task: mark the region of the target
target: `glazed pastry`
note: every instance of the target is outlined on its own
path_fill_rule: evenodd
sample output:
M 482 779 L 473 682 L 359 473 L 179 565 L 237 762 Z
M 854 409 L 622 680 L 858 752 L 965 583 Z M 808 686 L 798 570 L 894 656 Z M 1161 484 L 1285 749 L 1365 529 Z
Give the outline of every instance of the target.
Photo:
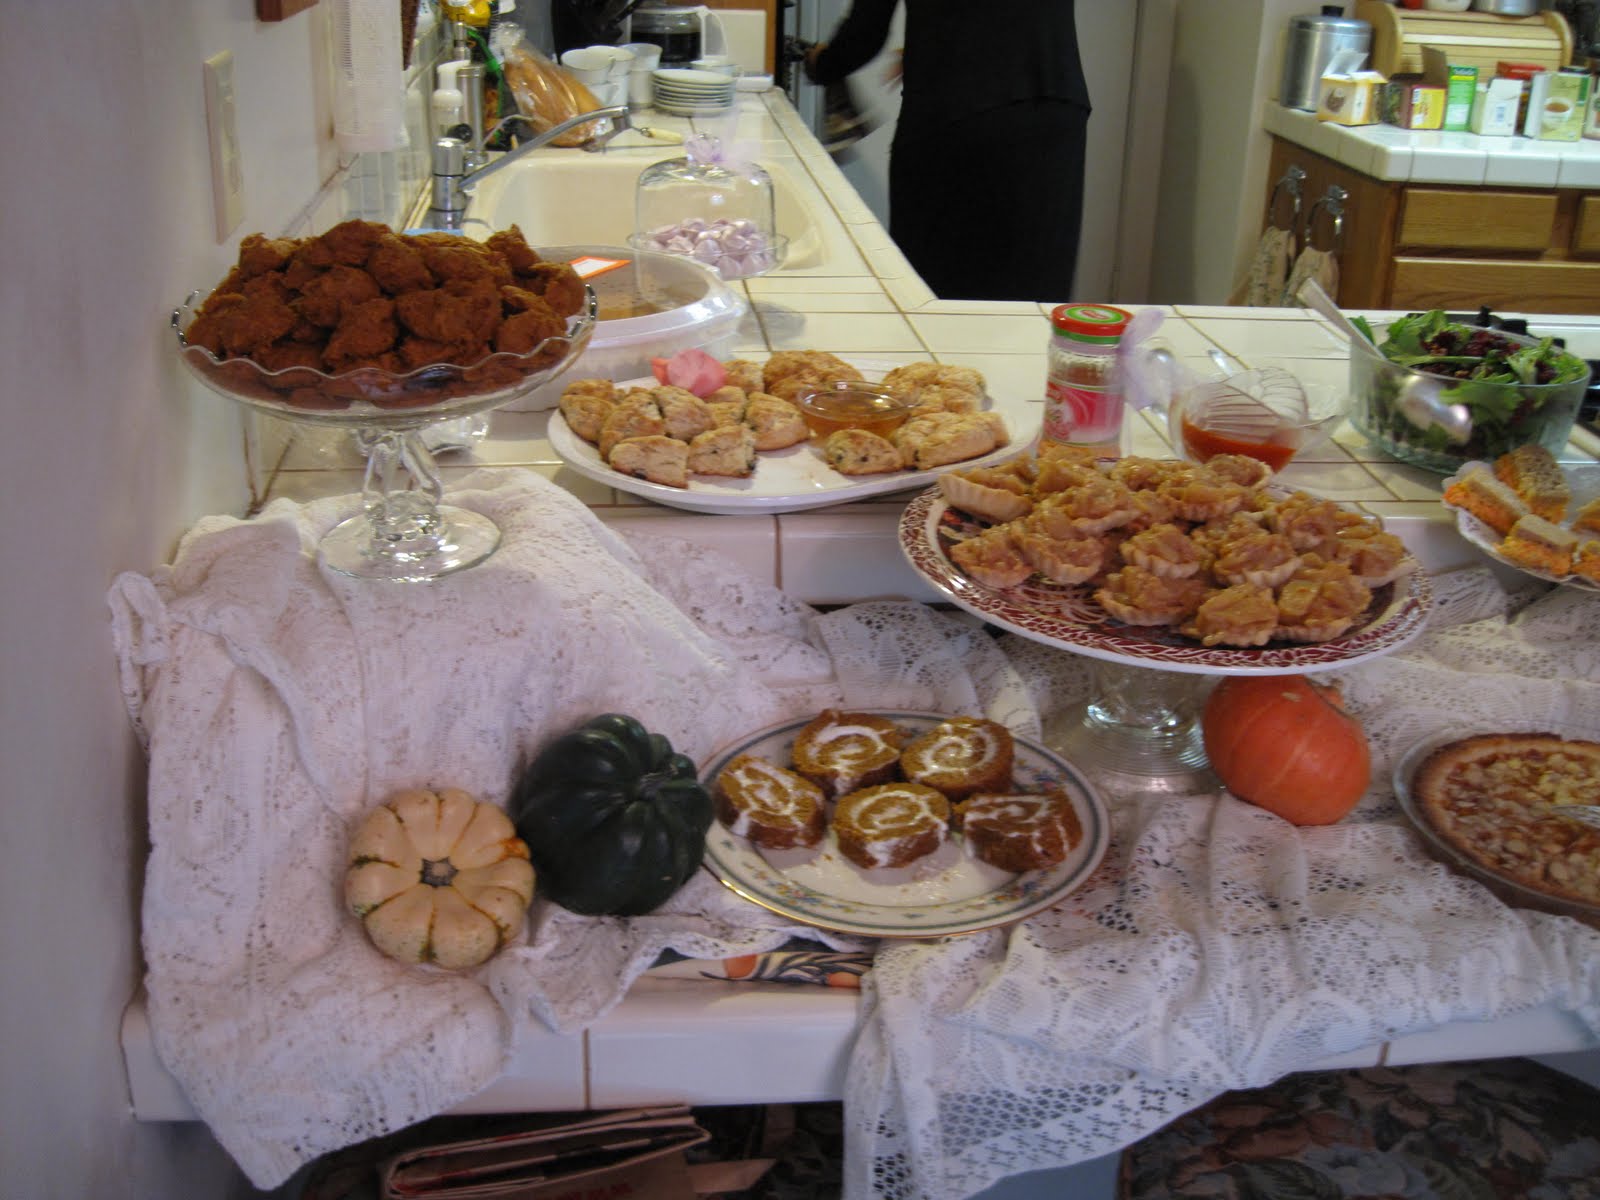
M 1018 547 L 1008 526 L 993 526 L 977 536 L 954 543 L 949 550 L 950 559 L 967 575 L 985 586 L 1001 589 L 1019 586 L 1033 575 L 1035 569 Z
M 840 852 L 851 861 L 864 868 L 902 867 L 933 852 L 946 841 L 951 819 L 950 803 L 940 791 L 918 783 L 894 782 L 857 789 L 842 796 L 836 804 L 831 823 Z
M 1165 579 L 1137 566 L 1128 565 L 1108 576 L 1104 585 L 1095 591 L 1095 597 L 1108 614 L 1123 623 L 1141 626 L 1178 625 L 1198 609 L 1209 592 L 1207 584 L 1199 578 Z
M 1038 575 L 1050 582 L 1069 586 L 1088 582 L 1099 573 L 1106 557 L 1104 539 L 1093 535 L 1055 537 L 1033 532 L 1028 520 L 1011 524 L 1011 539 L 1015 548 Z
M 1229 585 L 1249 583 L 1275 589 L 1288 580 L 1298 568 L 1299 556 L 1285 535 L 1262 531 L 1251 522 L 1249 531 L 1240 536 L 1224 535 L 1217 547 L 1211 570 L 1219 582 Z
M 996 467 L 982 467 L 943 473 L 938 480 L 941 493 L 948 504 L 982 520 L 998 523 L 1013 520 L 1027 514 L 1033 506 L 1027 483 L 1011 471 Z
M 904 738 L 902 730 L 887 718 L 872 714 L 843 712 L 830 708 L 819 714 L 798 732 L 790 752 L 793 769 L 822 788 L 832 798 L 865 786 L 881 783 L 893 778 L 897 769 Z
M 612 468 L 625 474 L 667 486 L 687 488 L 687 480 L 689 448 L 687 444 L 660 434 L 646 436 L 624 439 L 613 446 L 607 461 Z
M 959 801 L 978 791 L 995 791 L 1009 786 L 1015 751 L 1013 736 L 1005 726 L 990 720 L 962 716 L 949 718 L 914 738 L 900 754 L 900 769 L 906 780 L 935 788 L 952 801 Z
M 1193 575 L 1201 568 L 1202 550 L 1182 531 L 1172 524 L 1161 524 L 1135 534 L 1122 544 L 1119 551 L 1125 562 L 1146 568 L 1154 574 L 1168 578 L 1181 578 Z
M 961 803 L 957 811 L 964 842 L 979 860 L 1003 870 L 1021 873 L 1056 866 L 1082 840 L 1083 832 L 1070 799 L 1064 793 L 1020 794 L 982 792 Z
M 713 788 L 718 819 L 734 834 L 764 848 L 777 849 L 809 847 L 821 841 L 826 829 L 825 796 L 820 787 L 796 773 L 747 753 L 735 757 L 718 775 Z
M 1329 641 L 1347 631 L 1371 602 L 1371 590 L 1355 578 L 1344 563 L 1328 563 L 1314 554 L 1307 554 L 1295 574 L 1277 593 L 1278 625 L 1273 637 L 1300 643 L 1317 643 Z
M 1536 443 L 1518 447 L 1496 459 L 1493 465 L 1495 477 L 1516 492 L 1534 513 L 1551 522 L 1560 522 L 1565 515 L 1571 497 L 1566 478 L 1559 464 L 1547 448 Z
M 1280 619 L 1280 613 L 1270 588 L 1255 583 L 1239 583 L 1213 593 L 1200 603 L 1192 618 L 1181 626 L 1180 631 L 1208 646 L 1254 647 L 1264 645 L 1273 637 Z
M 746 426 L 741 424 L 710 429 L 694 437 L 688 444 L 687 467 L 689 473 L 728 477 L 742 477 L 750 475 L 755 469 L 757 454 L 754 433 Z

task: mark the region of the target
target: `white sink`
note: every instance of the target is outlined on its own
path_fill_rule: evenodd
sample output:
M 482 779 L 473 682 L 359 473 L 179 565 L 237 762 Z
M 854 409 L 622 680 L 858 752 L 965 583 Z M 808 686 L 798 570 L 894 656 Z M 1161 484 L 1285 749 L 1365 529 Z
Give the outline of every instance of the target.
M 532 245 L 625 245 L 635 230 L 636 185 L 641 172 L 657 158 L 542 150 L 485 178 L 472 192 L 466 213 L 466 232 L 472 236 L 517 225 Z M 823 204 L 808 181 L 798 177 L 783 163 L 762 163 L 772 180 L 777 234 L 789 239 L 786 257 L 779 270 L 797 270 L 824 266 L 834 242 L 831 210 L 819 222 L 814 206 Z

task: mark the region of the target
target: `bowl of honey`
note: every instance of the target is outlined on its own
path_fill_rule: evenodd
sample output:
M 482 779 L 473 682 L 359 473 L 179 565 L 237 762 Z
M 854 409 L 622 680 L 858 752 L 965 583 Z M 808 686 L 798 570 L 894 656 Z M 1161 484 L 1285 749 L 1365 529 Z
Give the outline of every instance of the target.
M 906 421 L 915 406 L 914 398 L 900 396 L 878 385 L 858 380 L 836 380 L 820 384 L 795 396 L 794 401 L 814 435 L 822 438 L 841 429 L 859 429 L 886 436 Z

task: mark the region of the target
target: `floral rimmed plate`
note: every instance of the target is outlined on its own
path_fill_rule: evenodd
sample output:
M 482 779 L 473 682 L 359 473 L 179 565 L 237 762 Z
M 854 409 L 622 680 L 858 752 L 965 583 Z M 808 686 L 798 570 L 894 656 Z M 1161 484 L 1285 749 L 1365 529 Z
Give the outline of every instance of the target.
M 1514 562 L 1500 552 L 1501 537 L 1493 528 L 1466 510 L 1445 501 L 1445 507 L 1454 514 L 1457 528 L 1463 537 L 1490 557 L 1525 574 L 1550 582 L 1593 592 L 1600 592 L 1600 584 L 1577 575 L 1559 576 Z M 1563 466 L 1571 497 L 1569 513 L 1600 496 L 1600 465 Z M 1444 481 L 1447 488 L 1474 467 L 1489 468 L 1490 464 L 1473 462 L 1465 465 L 1462 470 Z
M 1127 626 L 1110 618 L 1094 599 L 1089 587 L 1054 584 L 1036 579 L 1011 589 L 990 588 L 967 577 L 947 556 L 947 542 L 981 526 L 944 502 L 937 487 L 915 496 L 901 517 L 899 528 L 900 547 L 915 570 L 955 604 L 997 626 L 1089 656 L 1126 665 L 1205 674 L 1272 674 L 1305 673 L 1345 667 L 1398 649 L 1422 630 L 1432 605 L 1432 589 L 1426 573 L 1419 569 L 1374 591 L 1372 602 L 1356 627 L 1332 641 L 1312 644 L 1271 643 L 1259 648 L 1209 647 L 1166 628 Z
M 1059 866 L 1018 875 L 991 867 L 970 856 L 957 833 L 938 852 L 906 868 L 863 870 L 838 853 L 831 830 L 817 849 L 789 851 L 760 850 L 716 821 L 707 835 L 705 866 L 727 887 L 747 899 L 781 915 L 822 929 L 878 937 L 940 937 L 967 933 L 1015 922 L 1053 905 L 1083 884 L 1098 866 L 1110 842 L 1109 818 L 1102 802 L 1081 772 L 1032 740 L 1017 737 L 1013 779 L 1018 790 L 1061 789 L 1072 801 L 1084 837 Z M 715 754 L 700 775 L 708 789 L 732 758 L 746 752 L 786 766 L 795 734 L 809 722 L 809 716 L 754 732 Z M 869 710 L 892 720 L 912 737 L 946 719 L 942 714 Z

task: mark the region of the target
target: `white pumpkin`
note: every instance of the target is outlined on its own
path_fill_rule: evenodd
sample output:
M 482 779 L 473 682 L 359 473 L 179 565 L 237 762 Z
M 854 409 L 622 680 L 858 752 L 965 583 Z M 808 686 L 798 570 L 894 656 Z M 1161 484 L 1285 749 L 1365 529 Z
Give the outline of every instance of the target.
M 527 848 L 503 810 L 456 789 L 399 791 L 363 818 L 350 843 L 345 888 L 346 907 L 361 920 L 377 949 L 397 960 L 456 968 L 474 967 L 490 958 L 519 928 L 533 896 L 535 875 Z

